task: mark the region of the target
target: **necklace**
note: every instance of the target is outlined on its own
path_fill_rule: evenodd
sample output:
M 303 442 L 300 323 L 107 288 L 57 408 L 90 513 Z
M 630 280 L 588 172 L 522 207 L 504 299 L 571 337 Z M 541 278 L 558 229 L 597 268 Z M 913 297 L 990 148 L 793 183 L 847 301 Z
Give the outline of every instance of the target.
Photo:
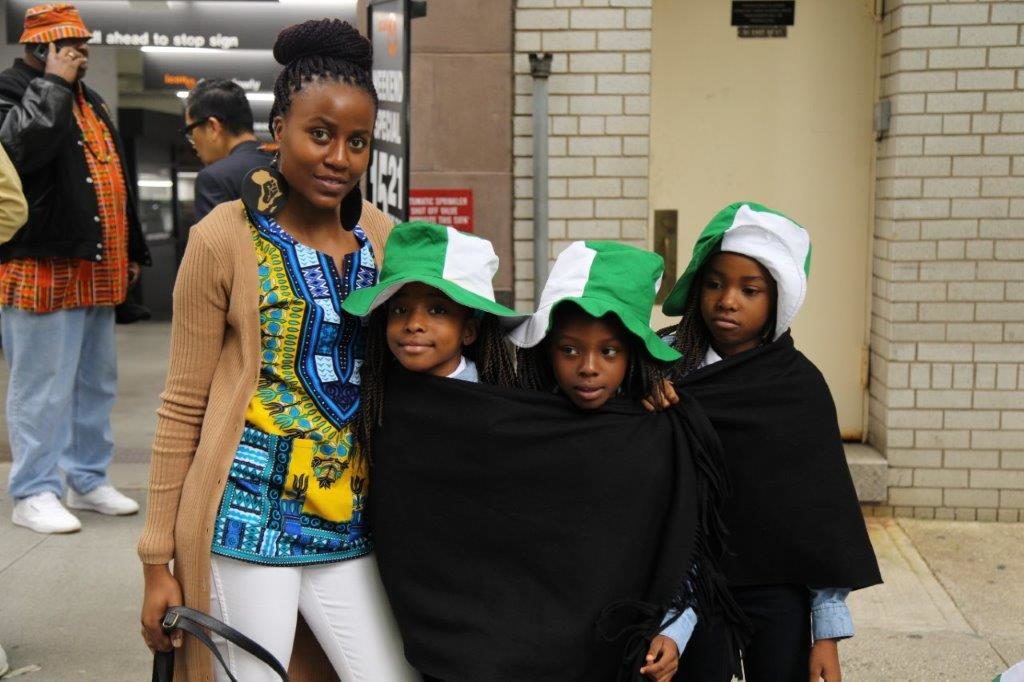
M 85 116 L 84 106 L 92 107 L 86 102 L 79 100 L 73 108 L 75 117 L 79 130 L 82 143 L 91 156 L 98 162 L 102 164 L 109 164 L 113 156 L 109 134 L 106 128 L 93 112 L 93 116 Z M 90 136 L 103 141 L 104 150 L 98 150 L 90 141 Z M 91 135 L 86 133 L 87 129 Z

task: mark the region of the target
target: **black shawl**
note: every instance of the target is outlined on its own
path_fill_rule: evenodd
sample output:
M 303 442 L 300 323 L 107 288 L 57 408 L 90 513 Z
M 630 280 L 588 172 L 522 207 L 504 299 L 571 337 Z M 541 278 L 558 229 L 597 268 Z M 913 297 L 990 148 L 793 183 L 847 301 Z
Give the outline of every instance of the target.
M 710 524 L 706 501 L 714 495 L 714 468 L 697 439 L 689 433 L 680 412 L 648 414 L 635 404 L 614 400 L 595 413 L 582 412 L 562 397 L 418 375 L 397 368 L 388 377 L 383 423 L 374 440 L 371 517 L 381 575 L 411 664 L 423 674 L 450 682 L 475 681 L 613 680 L 639 670 L 649 641 L 705 542 L 701 531 Z M 714 570 L 702 562 L 705 593 Z
M 844 587 L 858 589 L 882 582 L 844 455 L 833 399 L 821 372 L 796 348 L 788 332 L 773 343 L 724 359 L 681 378 L 677 387 L 695 397 L 722 440 L 726 468 L 733 492 L 722 514 L 729 533 L 729 554 L 722 564 L 731 585 L 803 584 L 812 587 Z

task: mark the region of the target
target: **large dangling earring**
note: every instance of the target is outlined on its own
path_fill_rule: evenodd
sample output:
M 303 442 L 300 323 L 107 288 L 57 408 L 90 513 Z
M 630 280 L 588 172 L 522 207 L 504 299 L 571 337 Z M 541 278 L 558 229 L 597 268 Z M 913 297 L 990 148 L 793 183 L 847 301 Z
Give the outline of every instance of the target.
M 288 186 L 285 179 L 278 169 L 280 154 L 276 154 L 270 166 L 255 168 L 248 172 L 243 180 L 241 188 L 241 198 L 244 204 L 250 211 L 272 216 L 280 212 L 287 200 L 288 194 Z
M 358 224 L 360 220 L 363 208 L 363 199 L 360 187 L 357 184 L 342 201 L 340 207 L 340 220 L 343 228 L 349 231 L 353 230 Z

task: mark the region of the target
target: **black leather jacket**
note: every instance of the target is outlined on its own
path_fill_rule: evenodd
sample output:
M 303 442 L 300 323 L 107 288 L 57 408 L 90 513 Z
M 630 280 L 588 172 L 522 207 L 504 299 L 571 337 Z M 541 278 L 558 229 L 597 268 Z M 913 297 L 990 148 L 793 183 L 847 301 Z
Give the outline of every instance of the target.
M 98 261 L 102 254 L 102 229 L 95 190 L 91 182 L 81 134 L 73 115 L 73 94 L 70 85 L 60 77 L 42 74 L 18 58 L 12 67 L 0 73 L 0 140 L 18 171 L 29 206 L 29 220 L 10 241 L 0 246 L 0 263 L 19 257 L 69 257 Z M 139 221 L 133 184 L 125 166 L 128 224 L 128 254 L 131 261 L 149 265 L 151 261 Z M 102 98 L 83 84 L 86 97 L 112 134 L 122 166 L 126 163 L 123 148 Z

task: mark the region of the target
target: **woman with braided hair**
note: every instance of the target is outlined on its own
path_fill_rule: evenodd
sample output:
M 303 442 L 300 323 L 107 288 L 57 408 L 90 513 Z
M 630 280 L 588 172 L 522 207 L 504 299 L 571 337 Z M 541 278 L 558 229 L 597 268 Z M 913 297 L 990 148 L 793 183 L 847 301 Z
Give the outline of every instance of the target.
M 362 199 L 358 184 L 368 165 L 377 101 L 371 76 L 372 48 L 347 22 L 325 19 L 286 27 L 277 38 L 273 55 L 284 67 L 276 83 L 272 129 L 280 148 L 273 167 L 253 169 L 243 182 L 242 200 L 221 204 L 193 228 L 175 287 L 170 365 L 154 442 L 147 521 L 139 546 L 145 577 L 142 636 L 153 650 L 176 649 L 176 679 L 227 679 L 195 638 L 167 637 L 159 626 L 167 607 L 180 604 L 209 613 L 255 640 L 293 671 L 293 679 L 323 679 L 323 675 L 301 672 L 316 665 L 305 650 L 316 651 L 309 635 L 296 637 L 300 613 L 341 680 L 409 680 L 416 676 L 407 664 L 379 578 L 364 514 L 370 491 L 367 462 L 353 433 L 360 410 L 359 386 L 366 331 L 360 320 L 341 309 L 348 295 L 375 284 L 391 221 Z M 222 640 L 216 643 L 232 675 L 246 681 L 272 679 L 274 673 L 255 658 Z

